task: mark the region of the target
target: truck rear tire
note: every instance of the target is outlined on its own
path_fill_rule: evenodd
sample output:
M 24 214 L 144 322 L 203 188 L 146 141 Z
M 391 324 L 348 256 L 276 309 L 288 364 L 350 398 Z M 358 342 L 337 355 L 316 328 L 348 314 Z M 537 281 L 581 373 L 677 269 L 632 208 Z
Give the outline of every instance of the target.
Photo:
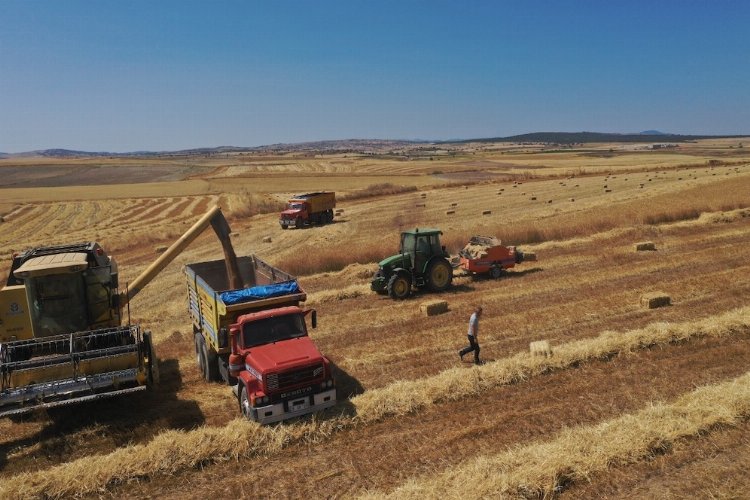
M 219 372 L 218 361 L 216 354 L 210 352 L 205 342 L 201 337 L 200 344 L 199 364 L 202 377 L 208 382 L 213 382 L 221 380 L 221 377 Z
M 452 269 L 449 263 L 443 259 L 436 259 L 428 265 L 426 276 L 430 290 L 437 292 L 443 291 L 450 287 L 452 280 Z
M 490 275 L 493 279 L 497 279 L 501 277 L 502 275 L 502 268 L 497 266 L 493 266 L 490 270 Z

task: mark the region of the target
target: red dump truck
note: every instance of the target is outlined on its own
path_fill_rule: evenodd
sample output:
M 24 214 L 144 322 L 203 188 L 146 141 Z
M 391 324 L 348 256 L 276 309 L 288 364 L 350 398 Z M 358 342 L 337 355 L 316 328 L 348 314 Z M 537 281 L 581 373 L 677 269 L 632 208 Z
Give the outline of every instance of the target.
M 229 285 L 224 259 L 185 265 L 185 273 L 187 278 L 189 309 L 193 324 L 195 349 L 199 367 L 204 378 L 209 381 L 222 381 L 231 385 L 242 413 L 248 419 L 264 424 L 276 422 L 314 412 L 333 406 L 336 402 L 336 390 L 329 361 L 319 351 L 308 335 L 305 319 L 309 315 L 313 329 L 317 326 L 316 310 L 301 308 L 307 296 L 293 277 L 253 256 L 236 258 L 243 288 L 233 289 Z
M 279 223 L 282 229 L 286 229 L 291 226 L 298 228 L 312 224 L 326 224 L 333 221 L 334 211 L 336 205 L 335 192 L 315 192 L 313 193 L 301 194 L 289 200 L 286 209 L 280 213 Z

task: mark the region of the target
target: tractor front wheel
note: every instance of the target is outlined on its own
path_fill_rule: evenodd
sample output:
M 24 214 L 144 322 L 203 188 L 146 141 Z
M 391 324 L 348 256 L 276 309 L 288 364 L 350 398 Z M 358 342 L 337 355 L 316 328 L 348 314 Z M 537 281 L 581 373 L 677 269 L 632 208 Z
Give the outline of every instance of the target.
M 402 300 L 408 297 L 411 291 L 411 284 L 408 275 L 404 272 L 397 272 L 389 280 L 387 287 L 388 295 L 393 299 Z
M 427 273 L 428 285 L 431 290 L 437 292 L 445 290 L 450 287 L 452 280 L 452 269 L 449 263 L 442 259 L 435 260 L 428 266 Z

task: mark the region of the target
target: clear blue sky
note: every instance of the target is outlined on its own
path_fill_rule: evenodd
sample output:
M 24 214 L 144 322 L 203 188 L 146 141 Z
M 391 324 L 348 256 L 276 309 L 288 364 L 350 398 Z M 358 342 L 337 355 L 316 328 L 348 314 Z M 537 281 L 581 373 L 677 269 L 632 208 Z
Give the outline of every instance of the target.
M 444 139 L 500 136 L 537 131 L 637 132 L 648 128 L 684 134 L 750 134 L 750 1 L 406 1 L 152 1 L 0 0 L 0 152 L 18 152 L 49 147 L 101 151 L 167 150 L 225 145 L 245 146 L 342 138 Z

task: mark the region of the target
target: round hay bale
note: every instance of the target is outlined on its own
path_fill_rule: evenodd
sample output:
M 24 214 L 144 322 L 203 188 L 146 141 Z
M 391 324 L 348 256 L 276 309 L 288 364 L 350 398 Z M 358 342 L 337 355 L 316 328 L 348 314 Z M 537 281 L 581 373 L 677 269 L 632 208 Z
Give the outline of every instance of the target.
M 427 205 L 423 203 L 419 203 L 414 206 L 417 208 L 425 208 L 426 206 Z
M 482 215 L 490 215 L 492 213 L 491 210 L 484 210 L 483 212 L 482 210 Z
M 605 193 L 609 193 L 613 191 L 610 189 L 605 189 Z
M 155 253 L 160 254 L 164 252 L 168 249 L 168 245 L 159 245 L 154 248 Z
M 530 198 L 531 201 L 536 201 L 537 199 L 537 197 L 535 196 L 533 196 L 531 197 Z
M 448 210 L 444 213 L 447 215 L 450 215 L 455 214 L 455 210 Z
M 572 202 L 575 202 L 575 198 L 570 198 L 571 203 Z
M 643 242 L 639 242 L 635 244 L 635 250 L 638 251 L 655 251 L 656 249 L 655 245 L 653 242 L 649 241 L 645 241 Z
M 455 207 L 459 204 L 454 202 L 450 204 L 451 207 Z
M 272 241 L 272 237 L 270 236 L 266 236 L 262 238 L 262 242 L 265 243 L 271 243 Z

